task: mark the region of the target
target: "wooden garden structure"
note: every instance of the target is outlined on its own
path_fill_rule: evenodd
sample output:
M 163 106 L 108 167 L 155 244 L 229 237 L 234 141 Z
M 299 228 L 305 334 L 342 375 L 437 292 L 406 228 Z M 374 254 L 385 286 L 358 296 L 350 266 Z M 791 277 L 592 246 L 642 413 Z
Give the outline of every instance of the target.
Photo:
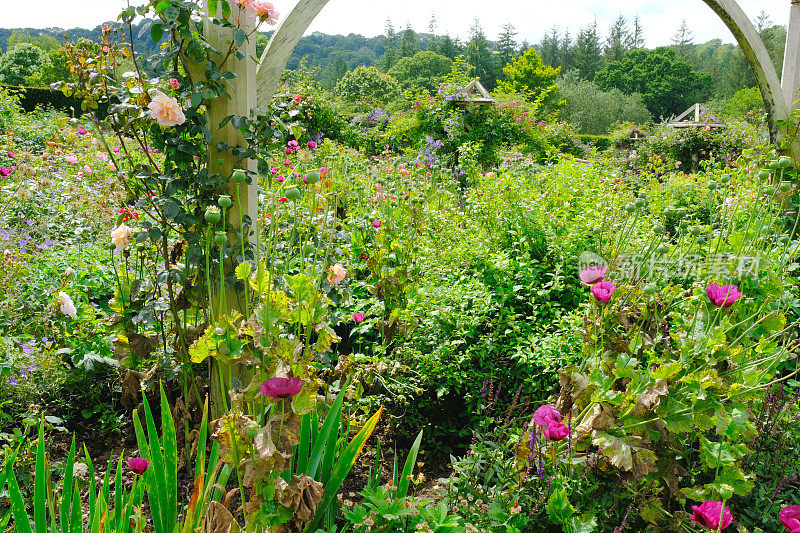
M 675 128 L 685 128 L 700 127 L 715 130 L 726 128 L 726 124 L 719 119 L 709 110 L 700 104 L 696 103 L 683 113 L 670 122 L 669 125 Z

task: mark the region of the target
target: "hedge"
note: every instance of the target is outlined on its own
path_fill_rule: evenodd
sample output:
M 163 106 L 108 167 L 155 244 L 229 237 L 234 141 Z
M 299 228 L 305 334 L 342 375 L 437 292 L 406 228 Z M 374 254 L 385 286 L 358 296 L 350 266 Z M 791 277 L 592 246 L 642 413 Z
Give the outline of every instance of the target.
M 595 147 L 599 151 L 604 151 L 608 149 L 612 146 L 612 141 L 609 136 L 595 135 L 580 135 L 580 139 L 582 143 Z
M 62 92 L 53 90 L 49 88 L 15 86 L 0 84 L 0 88 L 3 88 L 15 93 L 19 96 L 19 105 L 27 112 L 33 112 L 37 106 L 52 108 L 66 113 L 72 116 L 81 115 L 81 100 L 77 98 L 65 96 Z

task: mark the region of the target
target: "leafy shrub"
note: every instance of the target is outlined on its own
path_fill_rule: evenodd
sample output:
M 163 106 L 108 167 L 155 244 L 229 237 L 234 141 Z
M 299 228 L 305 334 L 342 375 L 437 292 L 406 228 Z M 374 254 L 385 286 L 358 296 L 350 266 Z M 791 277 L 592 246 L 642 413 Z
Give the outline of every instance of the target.
M 432 51 L 427 50 L 418 53 L 411 57 L 403 57 L 388 71 L 388 75 L 397 80 L 403 89 L 424 89 L 432 93 L 436 92 L 443 77 L 451 71 L 452 61 L 448 58 Z
M 385 107 L 401 98 L 403 92 L 396 80 L 389 75 L 381 72 L 377 68 L 361 66 L 347 73 L 337 84 L 334 90 L 335 94 L 348 104 L 355 110 L 364 111 L 380 106 Z
M 739 89 L 727 103 L 726 108 L 726 114 L 731 117 L 740 120 L 744 120 L 754 125 L 764 124 L 765 113 L 762 94 L 758 87 Z
M 607 134 L 615 123 L 628 121 L 639 124 L 646 124 L 652 122 L 652 117 L 642 101 L 642 96 L 636 93 L 627 95 L 615 87 L 605 92 L 592 82 L 587 80 L 580 80 L 568 75 L 559 79 L 559 98 L 565 102 L 560 112 L 561 118 L 576 126 L 581 133 L 590 134 Z

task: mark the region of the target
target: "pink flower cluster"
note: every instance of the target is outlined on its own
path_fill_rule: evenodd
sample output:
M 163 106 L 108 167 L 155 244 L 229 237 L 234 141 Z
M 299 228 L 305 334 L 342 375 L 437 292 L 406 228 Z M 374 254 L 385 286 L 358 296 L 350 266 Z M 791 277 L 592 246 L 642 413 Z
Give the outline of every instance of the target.
M 589 266 L 582 269 L 579 273 L 580 280 L 586 285 L 590 286 L 590 290 L 597 301 L 602 302 L 608 302 L 613 295 L 616 288 L 614 284 L 610 281 L 604 280 L 607 273 L 607 266 Z
M 561 423 L 562 419 L 560 412 L 551 404 L 546 404 L 539 407 L 534 413 L 533 420 L 536 425 L 545 426 L 544 435 L 548 440 L 558 441 L 562 440 L 570 434 L 570 427 Z
M 9 167 L 0 167 L 0 177 L 6 177 L 10 175 L 16 168 L 15 166 L 11 166 Z

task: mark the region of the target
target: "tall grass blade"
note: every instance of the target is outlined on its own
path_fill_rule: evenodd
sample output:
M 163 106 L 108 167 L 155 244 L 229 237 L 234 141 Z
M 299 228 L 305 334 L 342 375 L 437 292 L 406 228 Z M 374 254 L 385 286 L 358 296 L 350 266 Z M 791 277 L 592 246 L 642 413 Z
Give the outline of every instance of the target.
M 84 457 L 88 468 L 89 484 L 89 524 L 93 523 L 97 489 L 95 477 L 95 471 L 92 460 L 85 443 L 84 444 Z
M 16 533 L 33 533 L 29 519 L 19 486 L 10 463 L 6 466 L 7 472 L 7 483 L 12 514 L 14 519 L 16 529 Z
M 338 436 L 338 429 L 341 417 L 341 412 L 345 391 L 344 387 L 337 396 L 317 435 L 313 438 L 314 444 L 311 454 L 308 467 L 308 476 L 317 479 L 317 471 L 320 464 L 326 451 L 326 445 L 329 439 L 330 434 L 335 428 Z M 312 422 L 312 433 L 316 424 Z
M 365 425 L 342 452 L 328 480 L 324 486 L 322 499 L 313 518 L 305 528 L 305 532 L 315 532 L 325 517 L 330 506 L 335 501 L 336 495 L 345 478 L 352 468 L 367 441 L 375 429 L 382 413 L 382 406 L 375 415 L 369 419 Z
M 161 402 L 162 440 L 164 463 L 163 494 L 165 498 L 166 509 L 162 508 L 162 525 L 163 529 L 161 533 L 173 533 L 177 525 L 178 510 L 177 501 L 177 443 L 175 426 L 170 407 L 162 383 L 160 388 Z
M 69 527 L 71 511 L 71 506 L 73 502 L 73 486 L 74 464 L 76 443 L 74 435 L 65 465 L 64 477 L 62 485 L 62 490 L 60 510 L 59 514 L 61 530 L 62 533 L 70 533 Z
M 38 435 L 34 487 L 34 523 L 35 533 L 46 533 L 47 529 L 47 486 L 45 458 L 44 421 L 40 419 L 38 430 Z M 17 521 L 15 516 L 15 522 Z
M 406 459 L 402 473 L 397 486 L 398 488 L 395 498 L 405 498 L 407 495 L 413 471 L 422 441 L 423 431 L 421 430 L 415 440 Z

